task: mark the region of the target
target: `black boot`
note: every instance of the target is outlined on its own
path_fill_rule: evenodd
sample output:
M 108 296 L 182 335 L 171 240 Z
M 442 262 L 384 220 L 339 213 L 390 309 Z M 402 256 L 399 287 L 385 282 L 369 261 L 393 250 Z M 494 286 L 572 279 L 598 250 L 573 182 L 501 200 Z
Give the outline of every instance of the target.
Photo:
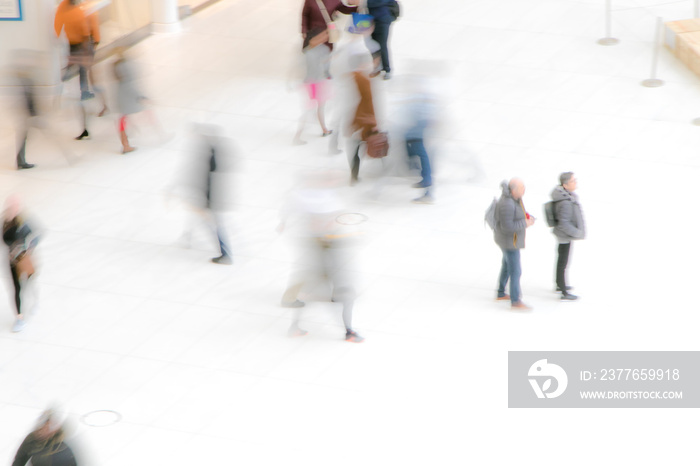
M 90 137 L 88 132 L 87 129 L 84 129 L 84 130 L 79 136 L 75 138 L 76 140 L 89 139 Z

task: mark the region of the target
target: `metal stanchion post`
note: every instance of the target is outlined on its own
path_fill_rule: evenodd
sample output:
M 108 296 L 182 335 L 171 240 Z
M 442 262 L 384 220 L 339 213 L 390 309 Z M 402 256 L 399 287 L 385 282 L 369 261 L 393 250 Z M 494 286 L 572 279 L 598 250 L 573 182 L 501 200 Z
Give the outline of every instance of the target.
M 660 47 L 661 38 L 663 30 L 663 20 L 661 17 L 657 17 L 657 21 L 656 28 L 653 45 L 653 49 L 651 71 L 651 78 L 644 80 L 641 84 L 646 87 L 659 87 L 663 85 L 664 81 L 656 78 L 657 66 L 658 58 L 658 54 Z
M 611 37 L 611 14 L 612 6 L 611 4 L 612 0 L 606 0 L 605 7 L 605 32 L 606 36 L 598 40 L 598 44 L 606 46 L 615 45 L 620 41 L 618 39 Z

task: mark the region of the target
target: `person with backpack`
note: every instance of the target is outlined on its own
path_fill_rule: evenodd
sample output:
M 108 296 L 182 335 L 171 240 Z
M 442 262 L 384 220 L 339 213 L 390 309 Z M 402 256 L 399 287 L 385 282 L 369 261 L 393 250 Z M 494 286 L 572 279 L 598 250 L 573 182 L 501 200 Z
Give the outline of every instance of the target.
M 501 183 L 502 191 L 501 198 L 495 203 L 494 220 L 494 238 L 496 243 L 501 249 L 503 253 L 502 265 L 499 277 L 497 296 L 497 301 L 511 300 L 511 309 L 527 311 L 532 309 L 521 301 L 520 282 L 521 271 L 520 252 L 525 246 L 526 229 L 534 224 L 535 218 L 526 212 L 522 200 L 525 190 L 524 182 L 516 177 L 507 182 Z M 510 280 L 510 295 L 505 293 L 505 288 Z M 487 220 L 489 215 L 487 211 Z
M 579 297 L 569 292 L 573 288 L 566 284 L 566 270 L 571 251 L 571 241 L 585 239 L 585 225 L 578 197 L 574 192 L 577 187 L 577 181 L 572 172 L 565 172 L 560 175 L 560 185 L 555 188 L 551 194 L 555 225 L 553 231 L 558 241 L 558 254 L 555 279 L 557 292 L 561 292 L 561 301 L 574 301 Z

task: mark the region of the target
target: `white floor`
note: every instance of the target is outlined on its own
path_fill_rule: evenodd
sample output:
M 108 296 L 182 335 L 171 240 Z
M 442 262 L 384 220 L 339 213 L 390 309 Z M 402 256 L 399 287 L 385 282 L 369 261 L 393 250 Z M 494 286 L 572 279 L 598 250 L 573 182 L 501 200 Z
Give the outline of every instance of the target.
M 160 121 L 174 137 L 162 145 L 146 126 L 132 138 L 139 151 L 121 156 L 114 114 L 90 121 L 91 141 L 72 141 L 81 130 L 72 109 L 78 82 L 68 84 L 61 108 L 49 117 L 51 127 L 67 150 L 80 156 L 72 166 L 40 132 L 31 134 L 27 157 L 38 168 L 15 172 L 13 128 L 5 122 L 0 130 L 0 196 L 18 192 L 46 231 L 40 250 L 40 304 L 25 333 L 13 334 L 9 276 L 4 268 L 0 333 L 0 462 L 7 464 L 42 409 L 53 401 L 64 404 L 75 419 L 94 410 L 117 410 L 122 421 L 106 428 L 77 424 L 79 442 L 92 465 L 283 464 L 317 465 L 472 464 L 484 465 L 695 464 L 694 414 L 687 410 L 516 410 L 507 408 L 507 350 L 697 350 L 698 305 L 692 296 L 698 278 L 696 241 L 700 224 L 692 201 L 698 194 L 700 129 L 689 122 L 700 115 L 700 80 L 662 50 L 657 74 L 666 84 L 653 90 L 639 85 L 650 73 L 655 16 L 677 19 L 692 17 L 692 1 L 656 7 L 649 0 L 614 1 L 613 34 L 621 43 L 607 48 L 595 42 L 604 35 L 602 0 L 402 0 L 403 16 L 391 29 L 395 80 L 379 83 L 384 128 L 392 128 L 391 100 L 400 77 L 429 59 L 448 64 L 453 82 L 444 126 L 429 145 L 436 161 L 436 204 L 412 205 L 414 178 L 390 178 L 376 198 L 373 163 L 363 166 L 363 181 L 348 193 L 349 209 L 369 216 L 353 268 L 359 280 L 354 327 L 368 339 L 360 346 L 344 342 L 339 309 L 322 301 L 309 303 L 306 319 L 310 335 L 297 340 L 285 337 L 292 313 L 278 306 L 292 263 L 287 242 L 275 232 L 282 201 L 307 168 L 347 168 L 344 155 L 328 156 L 319 130 L 308 126 L 308 146 L 290 146 L 299 111 L 299 94 L 286 88 L 288 72 L 299 46 L 299 0 L 226 0 L 186 20 L 182 34 L 153 36 L 133 49 Z M 554 239 L 542 220 L 529 231 L 523 259 L 523 297 L 535 310 L 521 315 L 492 300 L 501 257 L 482 218 L 502 179 L 518 175 L 526 182 L 525 206 L 538 217 L 561 171 L 575 171 L 590 235 L 574 247 L 569 277 L 581 301 L 563 304 L 553 292 Z M 183 212 L 164 195 L 188 157 L 187 130 L 192 120 L 222 124 L 239 149 L 231 199 L 235 207 L 226 220 L 236 261 L 230 268 L 209 263 L 216 246 L 203 230 L 196 232 L 192 249 L 181 246 Z M 479 164 L 486 176 L 472 179 Z M 109 79 L 106 63 L 97 70 Z

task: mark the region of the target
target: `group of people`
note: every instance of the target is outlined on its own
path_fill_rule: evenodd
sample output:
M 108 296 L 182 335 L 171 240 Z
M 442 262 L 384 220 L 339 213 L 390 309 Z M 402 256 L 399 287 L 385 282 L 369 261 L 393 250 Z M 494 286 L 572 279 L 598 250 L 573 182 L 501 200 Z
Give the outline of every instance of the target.
M 54 31 L 58 39 L 64 34 L 68 42 L 69 52 L 66 66 L 62 74 L 62 81 L 66 82 L 78 74 L 80 90 L 79 109 L 82 132 L 73 139 L 82 140 L 91 138 L 88 128 L 88 112 L 85 105 L 86 101 L 99 97 L 101 107 L 97 114 L 100 118 L 109 112 L 105 88 L 97 84 L 93 68 L 96 48 L 101 41 L 98 12 L 85 11 L 82 0 L 63 0 L 57 7 L 54 22 Z M 19 86 L 22 90 L 22 107 L 18 113 L 19 120 L 16 163 L 19 170 L 33 168 L 34 164 L 30 163 L 26 160 L 27 142 L 30 128 L 44 129 L 46 123 L 38 121 L 41 113 L 36 96 L 34 78 L 36 63 L 29 63 L 25 54 L 16 64 L 16 75 Z M 130 144 L 127 134 L 127 116 L 143 111 L 145 98 L 136 85 L 136 76 L 132 66 L 125 54 L 125 47 L 115 48 L 116 59 L 112 68 L 114 77 L 117 83 L 117 108 L 119 112 L 118 131 L 123 153 L 133 152 L 136 148 Z M 65 154 L 67 152 L 58 141 Z
M 374 156 L 369 149 L 379 146 L 380 157 L 388 152 L 388 139 L 380 130 L 375 111 L 374 87 L 371 80 L 383 73 L 383 79 L 391 79 L 388 43 L 390 26 L 398 18 L 398 3 L 392 0 L 349 1 L 347 6 L 338 0 L 307 0 L 302 11 L 302 29 L 305 72 L 304 83 L 311 104 L 309 108 L 316 108 L 323 137 L 330 136 L 329 154 L 340 154 L 339 137 L 345 136 L 351 184 L 358 183 L 361 161 L 364 155 Z M 421 179 L 414 187 L 425 189 L 425 193 L 413 201 L 423 203 L 433 203 L 432 188 L 431 163 L 423 142 L 425 130 L 436 120 L 436 98 L 423 81 L 414 78 L 409 93 L 410 97 L 401 103 L 405 122 L 403 133 L 407 155 L 418 160 L 413 164 L 420 167 Z M 331 77 L 335 94 L 333 121 L 329 128 L 325 120 L 325 107 L 330 93 L 328 89 Z M 293 144 L 305 144 L 302 135 L 308 112 L 303 113 Z M 342 18 L 331 23 L 330 16 L 339 13 L 349 14 L 348 27 L 342 28 Z
M 525 210 L 523 200 L 525 185 L 521 179 L 515 178 L 502 183 L 502 196 L 493 206 L 493 221 L 495 243 L 502 249 L 502 264 L 499 276 L 496 301 L 511 301 L 511 309 L 526 311 L 533 309 L 523 302 L 520 285 L 521 269 L 520 250 L 525 248 L 526 229 L 534 225 L 536 218 Z M 555 279 L 556 289 L 562 301 L 574 301 L 579 298 L 570 291 L 574 288 L 567 284 L 566 273 L 571 251 L 571 245 L 573 241 L 584 239 L 586 234 L 585 224 L 580 203 L 576 193 L 577 181 L 572 171 L 560 174 L 559 183 L 551 193 L 552 203 L 551 208 L 552 218 L 548 223 L 553 224 L 553 232 L 558 242 Z M 509 283 L 509 295 L 505 290 Z

